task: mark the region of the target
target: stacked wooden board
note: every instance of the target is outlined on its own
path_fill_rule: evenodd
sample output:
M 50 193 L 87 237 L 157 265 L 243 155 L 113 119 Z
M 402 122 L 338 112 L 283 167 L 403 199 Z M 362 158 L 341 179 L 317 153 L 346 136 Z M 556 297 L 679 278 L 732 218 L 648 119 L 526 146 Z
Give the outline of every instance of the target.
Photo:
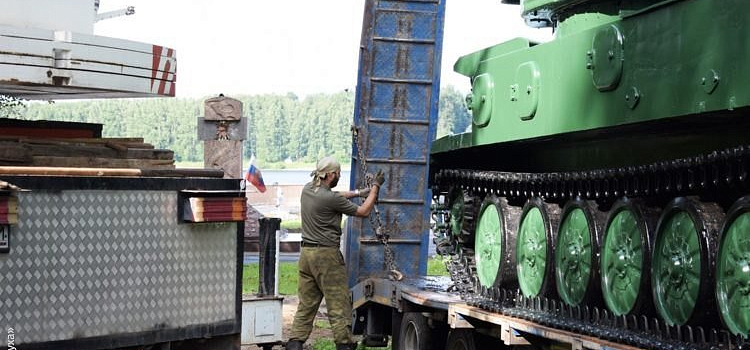
M 187 222 L 213 222 L 236 221 L 245 221 L 247 204 L 245 197 L 191 197 L 184 199 L 183 216 L 183 220 Z
M 0 136 L 0 165 L 11 166 L 58 167 L 120 168 L 157 169 L 174 169 L 174 154 L 172 150 L 155 149 L 153 145 L 147 143 L 141 138 L 43 138 L 20 136 Z
M 0 225 L 16 224 L 18 222 L 17 209 L 18 209 L 17 198 L 13 196 L 4 195 L 0 194 Z

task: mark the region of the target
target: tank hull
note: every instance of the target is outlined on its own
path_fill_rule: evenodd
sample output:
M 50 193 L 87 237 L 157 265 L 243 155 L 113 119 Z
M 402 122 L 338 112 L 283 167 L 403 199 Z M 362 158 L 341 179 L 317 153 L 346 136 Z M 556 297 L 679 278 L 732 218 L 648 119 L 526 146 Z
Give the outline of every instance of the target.
M 635 165 L 656 160 L 682 157 L 716 149 L 747 143 L 746 108 L 750 103 L 750 90 L 744 82 L 750 78 L 750 69 L 738 58 L 750 56 L 749 25 L 744 21 L 750 14 L 750 9 L 739 1 L 730 1 L 715 7 L 709 0 L 673 1 L 668 5 L 650 7 L 625 15 L 588 18 L 579 22 L 598 22 L 597 26 L 576 23 L 576 16 L 561 23 L 555 40 L 538 45 L 520 38 L 461 57 L 453 68 L 472 79 L 472 93 L 467 97 L 473 116 L 471 132 L 437 139 L 432 146 L 432 154 L 439 158 L 442 154 L 466 151 L 479 147 L 515 152 L 530 147 L 530 151 L 520 151 L 532 156 L 549 148 L 564 148 L 566 152 L 553 152 L 571 165 L 555 161 L 544 169 L 534 164 L 527 170 L 552 171 L 600 167 L 606 165 Z M 623 141 L 635 136 L 639 138 L 637 143 L 646 144 L 645 152 L 637 149 L 632 158 L 621 155 L 607 163 L 598 159 L 609 155 L 592 153 L 591 149 L 614 152 L 621 148 Z M 436 158 L 432 167 L 435 171 L 447 162 Z M 650 151 L 661 145 L 658 156 Z M 485 161 L 479 160 L 475 165 L 481 167 Z
M 472 131 L 435 140 L 431 148 L 430 182 L 438 204 L 433 212 L 437 222 L 448 223 L 434 232 L 443 254 L 452 256 L 450 270 L 456 280 L 475 281 L 472 287 L 462 291 L 469 300 L 494 300 L 504 289 L 539 284 L 553 277 L 575 279 L 593 287 L 583 292 L 574 288 L 551 284 L 541 291 L 520 290 L 522 300 L 540 298 L 562 305 L 571 303 L 570 292 L 581 292 L 583 303 L 565 307 L 590 308 L 605 306 L 608 316 L 652 321 L 659 327 L 684 327 L 700 333 L 722 324 L 718 331 L 745 337 L 750 333 L 749 309 L 738 310 L 730 305 L 746 305 L 741 289 L 748 276 L 728 266 L 744 263 L 750 248 L 727 244 L 719 248 L 718 239 L 744 227 L 739 221 L 725 219 L 750 210 L 750 204 L 742 200 L 750 187 L 746 169 L 750 159 L 750 91 L 746 85 L 750 72 L 741 59 L 750 56 L 750 29 L 743 19 L 750 15 L 750 8 L 740 1 L 726 1 L 719 7 L 706 0 L 685 0 L 656 3 L 642 2 L 643 7 L 618 11 L 554 14 L 549 18 L 558 18 L 556 39 L 543 45 L 517 39 L 459 58 L 454 70 L 471 78 L 472 88 L 466 104 L 472 112 Z M 518 271 L 517 279 L 499 282 L 477 277 L 475 272 L 489 269 L 478 254 L 488 250 L 475 240 L 468 229 L 480 214 L 476 207 L 456 203 L 480 203 L 494 197 L 507 202 L 511 210 L 527 210 L 531 204 L 547 214 L 505 226 L 499 236 L 517 238 L 513 243 Z M 566 209 L 585 202 L 587 215 L 569 220 Z M 589 244 L 573 238 L 587 236 L 569 228 L 595 228 Z M 463 217 L 460 236 L 451 235 L 455 216 Z M 578 268 L 592 272 L 585 282 Z

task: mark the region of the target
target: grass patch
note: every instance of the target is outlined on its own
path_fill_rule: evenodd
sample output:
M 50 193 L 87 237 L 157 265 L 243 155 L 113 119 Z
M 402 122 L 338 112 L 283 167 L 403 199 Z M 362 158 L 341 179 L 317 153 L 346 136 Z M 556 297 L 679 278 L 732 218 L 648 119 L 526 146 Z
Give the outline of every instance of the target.
M 279 281 L 279 294 L 284 295 L 296 295 L 298 282 L 298 262 L 280 262 Z M 258 292 L 259 270 L 259 263 L 244 264 L 243 271 L 243 294 L 252 294 Z M 434 276 L 449 276 L 442 257 L 428 258 L 427 267 L 427 275 Z
M 279 281 L 279 295 L 297 295 L 298 275 L 298 262 L 280 262 Z M 252 294 L 258 292 L 259 274 L 259 263 L 252 263 L 243 265 L 243 294 Z
M 313 346 L 313 350 L 335 350 L 335 343 L 331 340 L 329 339 L 319 338 L 314 340 Z
M 325 339 L 319 338 L 314 341 L 313 346 L 313 350 L 335 350 L 335 343 L 329 339 Z M 367 347 L 360 344 L 357 349 L 360 350 L 390 350 L 391 346 L 390 345 L 386 347 L 381 348 L 377 348 Z
M 301 220 L 282 220 L 280 226 L 280 228 L 290 230 L 300 230 L 301 228 Z
M 436 257 L 428 259 L 427 266 L 427 275 L 432 276 L 450 276 L 446 268 L 445 261 L 443 257 L 437 256 Z

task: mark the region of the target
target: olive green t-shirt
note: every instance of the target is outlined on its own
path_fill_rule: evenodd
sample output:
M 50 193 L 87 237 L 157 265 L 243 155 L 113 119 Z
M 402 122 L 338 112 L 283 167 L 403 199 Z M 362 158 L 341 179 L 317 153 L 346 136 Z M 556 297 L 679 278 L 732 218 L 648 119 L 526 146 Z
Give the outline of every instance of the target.
M 322 183 L 315 192 L 311 182 L 304 186 L 301 195 L 301 220 L 302 238 L 305 243 L 315 244 L 325 246 L 338 247 L 342 233 L 341 228 L 342 213 L 351 216 L 355 215 L 357 206 L 337 192 L 332 191 L 329 187 Z

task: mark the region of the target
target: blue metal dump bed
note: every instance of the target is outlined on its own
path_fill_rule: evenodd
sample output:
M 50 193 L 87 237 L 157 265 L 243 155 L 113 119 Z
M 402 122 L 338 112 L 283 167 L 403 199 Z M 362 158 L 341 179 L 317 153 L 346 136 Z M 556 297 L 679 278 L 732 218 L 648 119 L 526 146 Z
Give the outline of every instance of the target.
M 365 174 L 384 170 L 387 180 L 380 192 L 378 207 L 383 226 L 390 237 L 389 243 L 393 250 L 396 267 L 407 276 L 425 274 L 429 240 L 429 208 L 431 193 L 427 187 L 430 142 L 435 138 L 437 119 L 445 0 L 380 1 L 366 0 L 354 118 L 357 135 L 354 139 L 350 188 L 363 187 Z M 385 271 L 384 246 L 378 239 L 369 219 L 351 218 L 347 224 L 346 247 L 350 287 L 358 280 Z

